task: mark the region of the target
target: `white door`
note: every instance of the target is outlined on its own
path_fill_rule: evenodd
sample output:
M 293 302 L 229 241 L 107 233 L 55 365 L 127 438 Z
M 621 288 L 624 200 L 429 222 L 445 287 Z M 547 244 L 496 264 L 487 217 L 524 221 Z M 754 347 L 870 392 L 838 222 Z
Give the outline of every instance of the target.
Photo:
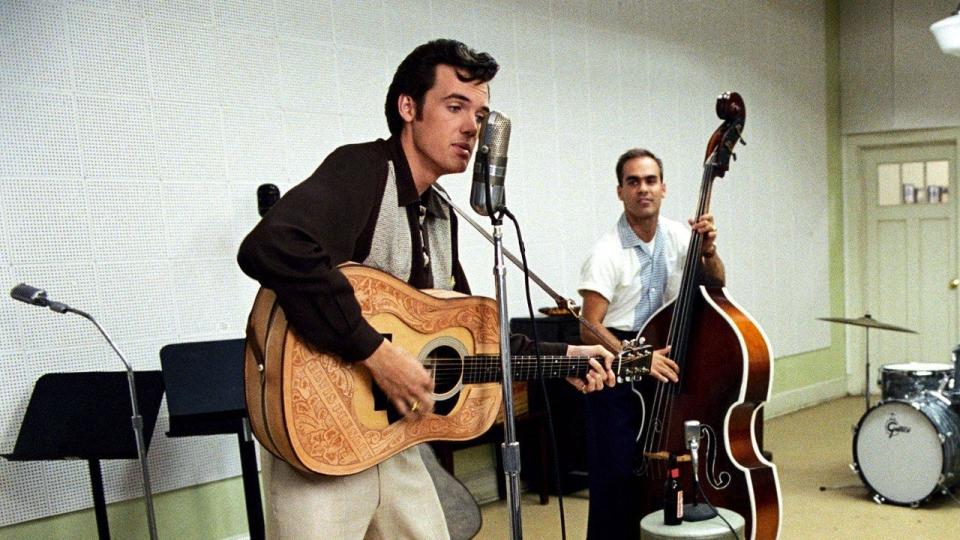
M 869 378 L 872 390 L 876 393 L 879 368 L 884 364 L 907 362 L 949 363 L 951 350 L 960 340 L 958 327 L 957 252 L 958 245 L 956 164 L 957 148 L 954 141 L 938 143 L 891 145 L 863 149 L 860 155 L 860 176 L 863 182 L 864 237 L 863 309 L 879 321 L 916 330 L 917 335 L 883 330 L 870 329 L 870 350 L 871 372 Z M 866 332 L 861 328 L 851 328 L 852 333 L 866 337 Z M 864 313 L 847 313 L 850 318 Z

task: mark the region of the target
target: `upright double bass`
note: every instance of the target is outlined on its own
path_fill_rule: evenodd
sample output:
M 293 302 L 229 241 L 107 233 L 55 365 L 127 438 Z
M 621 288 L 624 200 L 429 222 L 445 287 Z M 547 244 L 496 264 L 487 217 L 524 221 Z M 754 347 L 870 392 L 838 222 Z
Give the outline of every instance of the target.
M 746 538 L 766 540 L 779 537 L 781 518 L 781 498 L 776 466 L 762 455 L 757 435 L 762 423 L 761 409 L 769 395 L 771 384 L 771 354 L 768 340 L 756 321 L 731 299 L 725 288 L 700 285 L 702 235 L 692 234 L 678 297 L 650 317 L 640 334 L 657 349 L 670 345 L 670 355 L 679 366 L 679 382 L 663 383 L 647 378 L 640 387 L 644 408 L 644 421 L 638 446 L 638 470 L 643 488 L 641 516 L 658 508 L 670 454 L 681 456 L 688 453 L 683 422 L 698 419 L 700 455 L 698 469 L 699 483 L 710 504 L 734 510 L 746 520 Z M 725 93 L 717 99 L 716 112 L 723 121 L 709 139 L 696 217 L 709 212 L 713 181 L 727 173 L 735 145 L 740 142 L 746 114 L 744 102 L 737 93 Z M 687 502 L 694 498 L 690 482 L 686 481 Z M 695 496 L 703 503 L 700 493 Z

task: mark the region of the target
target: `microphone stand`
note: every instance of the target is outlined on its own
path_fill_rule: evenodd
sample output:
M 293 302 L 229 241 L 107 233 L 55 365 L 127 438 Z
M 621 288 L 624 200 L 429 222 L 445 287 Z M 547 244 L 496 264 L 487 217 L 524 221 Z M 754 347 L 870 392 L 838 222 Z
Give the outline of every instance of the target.
M 698 500 L 700 489 L 699 485 L 698 470 L 699 430 L 699 422 L 696 427 L 698 432 L 695 436 L 687 438 L 687 446 L 691 453 L 692 477 L 692 503 L 684 504 L 683 513 L 683 521 L 692 522 L 703 521 L 714 517 L 718 514 L 707 504 L 700 506 Z
M 486 194 L 486 203 L 493 230 L 494 262 L 494 271 L 500 333 L 500 343 L 503 403 L 504 409 L 504 441 L 501 446 L 507 499 L 512 540 L 522 540 L 519 473 L 521 468 L 520 447 L 516 437 L 512 386 L 513 382 L 510 349 L 510 336 L 508 320 L 505 273 L 506 269 L 503 255 L 502 236 L 503 210 L 492 208 L 492 192 L 489 176 L 489 165 L 482 166 Z
M 39 294 L 44 303 L 37 303 L 14 296 L 16 299 L 37 305 L 45 306 L 58 313 L 73 313 L 85 318 L 93 323 L 120 359 L 126 370 L 132 410 L 131 422 L 135 433 L 137 452 L 141 471 L 148 522 L 149 533 L 151 540 L 158 540 L 154 508 L 152 498 L 152 492 L 147 461 L 143 419 L 140 415 L 134 377 L 134 372 L 130 365 L 105 330 L 92 316 L 85 312 L 62 303 L 48 300 L 45 293 Z

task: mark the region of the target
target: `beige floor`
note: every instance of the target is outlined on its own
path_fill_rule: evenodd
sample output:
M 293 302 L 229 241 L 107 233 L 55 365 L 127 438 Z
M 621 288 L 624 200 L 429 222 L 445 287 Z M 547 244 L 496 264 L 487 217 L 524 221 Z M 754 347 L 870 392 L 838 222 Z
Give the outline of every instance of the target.
M 766 447 L 773 453 L 781 484 L 784 518 L 781 539 L 923 539 L 954 540 L 960 538 L 960 503 L 944 496 L 917 509 L 876 504 L 848 465 L 851 461 L 852 429 L 864 412 L 863 398 L 844 398 L 770 420 L 766 425 Z M 525 538 L 560 538 L 560 522 L 556 497 L 546 506 L 539 506 L 535 495 L 523 495 L 521 514 Z M 509 538 L 509 523 L 505 505 L 500 502 L 483 506 L 484 526 L 477 539 Z M 568 539 L 580 539 L 585 537 L 587 499 L 569 496 L 564 499 Z M 820 486 L 848 486 L 820 492 Z

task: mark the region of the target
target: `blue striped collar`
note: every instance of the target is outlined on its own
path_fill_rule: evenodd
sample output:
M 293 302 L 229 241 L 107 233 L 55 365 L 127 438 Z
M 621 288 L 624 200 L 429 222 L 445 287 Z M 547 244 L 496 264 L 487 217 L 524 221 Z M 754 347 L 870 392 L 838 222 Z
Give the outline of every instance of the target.
M 636 234 L 628 222 L 624 213 L 622 213 L 617 226 L 621 245 L 624 249 L 629 248 L 639 248 L 648 255 L 652 255 L 648 252 L 647 245 Z M 661 234 L 661 230 L 658 220 L 658 225 L 656 234 L 654 240 L 659 242 Z

